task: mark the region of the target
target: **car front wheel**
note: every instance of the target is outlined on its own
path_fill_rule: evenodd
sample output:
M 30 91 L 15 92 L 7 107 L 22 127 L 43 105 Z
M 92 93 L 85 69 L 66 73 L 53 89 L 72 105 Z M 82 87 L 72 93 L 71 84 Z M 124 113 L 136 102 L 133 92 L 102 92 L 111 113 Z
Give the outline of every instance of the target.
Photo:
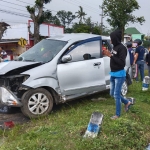
M 36 89 L 32 89 L 28 91 L 22 96 L 22 101 L 21 99 L 23 106 L 21 108 L 22 113 L 26 116 L 30 118 L 35 118 L 44 116 L 49 114 L 51 111 L 53 107 L 53 99 L 51 94 L 50 93 L 50 92 L 43 88 L 38 88 Z

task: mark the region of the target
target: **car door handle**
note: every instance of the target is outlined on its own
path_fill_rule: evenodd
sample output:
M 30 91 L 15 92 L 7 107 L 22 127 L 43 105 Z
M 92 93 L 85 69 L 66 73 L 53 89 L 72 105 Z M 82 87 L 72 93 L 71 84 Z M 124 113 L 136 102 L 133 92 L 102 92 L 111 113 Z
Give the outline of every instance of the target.
M 98 63 L 94 63 L 93 66 L 97 66 L 101 65 L 101 62 L 96 62 Z

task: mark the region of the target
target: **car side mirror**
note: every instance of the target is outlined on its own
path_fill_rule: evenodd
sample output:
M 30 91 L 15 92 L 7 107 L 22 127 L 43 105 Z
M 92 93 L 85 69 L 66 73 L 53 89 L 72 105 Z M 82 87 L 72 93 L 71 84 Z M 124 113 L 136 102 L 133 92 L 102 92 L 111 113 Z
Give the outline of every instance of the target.
M 72 59 L 71 55 L 64 55 L 61 60 L 63 62 L 67 62 L 72 60 Z

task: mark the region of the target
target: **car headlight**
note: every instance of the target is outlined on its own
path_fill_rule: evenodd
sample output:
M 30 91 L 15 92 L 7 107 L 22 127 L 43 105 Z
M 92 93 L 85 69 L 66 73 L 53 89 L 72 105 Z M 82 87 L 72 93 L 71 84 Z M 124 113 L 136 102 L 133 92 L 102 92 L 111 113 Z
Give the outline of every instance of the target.
M 15 96 L 5 88 L 4 87 L 0 87 L 1 96 L 0 94 L 1 98 L 2 103 L 3 103 L 9 106 L 21 106 L 22 105 L 18 99 L 15 97 L 17 96 Z

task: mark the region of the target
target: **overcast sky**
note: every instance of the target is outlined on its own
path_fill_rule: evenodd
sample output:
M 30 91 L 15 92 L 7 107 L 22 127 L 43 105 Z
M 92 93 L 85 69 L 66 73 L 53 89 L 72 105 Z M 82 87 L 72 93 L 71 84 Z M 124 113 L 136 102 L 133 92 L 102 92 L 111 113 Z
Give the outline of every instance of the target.
M 101 5 L 103 0 L 78 0 L 52 0 L 50 4 L 45 5 L 45 8 L 51 10 L 53 15 L 55 15 L 57 11 L 62 10 L 68 11 L 72 11 L 74 13 L 78 11 L 79 10 L 79 6 L 82 6 L 85 13 L 87 14 L 86 17 L 90 17 L 91 16 L 92 21 L 95 22 L 101 22 L 101 18 L 100 13 L 101 15 L 101 10 L 99 9 L 99 5 Z M 29 14 L 26 10 L 25 6 L 34 4 L 34 0 L 0 0 L 0 7 L 1 5 L 0 12 L 0 21 L 3 21 L 11 25 L 12 24 L 27 23 L 28 18 Z M 143 22 L 143 25 L 137 24 L 129 24 L 128 28 L 129 27 L 135 27 L 142 33 L 147 34 L 145 35 L 150 34 L 150 16 L 149 14 L 150 0 L 137 0 L 141 8 L 133 13 L 135 14 L 133 15 L 140 16 L 144 16 L 145 20 L 146 20 L 144 24 Z M 103 24 L 109 28 L 110 28 L 109 24 L 107 23 L 105 17 L 103 20 Z

